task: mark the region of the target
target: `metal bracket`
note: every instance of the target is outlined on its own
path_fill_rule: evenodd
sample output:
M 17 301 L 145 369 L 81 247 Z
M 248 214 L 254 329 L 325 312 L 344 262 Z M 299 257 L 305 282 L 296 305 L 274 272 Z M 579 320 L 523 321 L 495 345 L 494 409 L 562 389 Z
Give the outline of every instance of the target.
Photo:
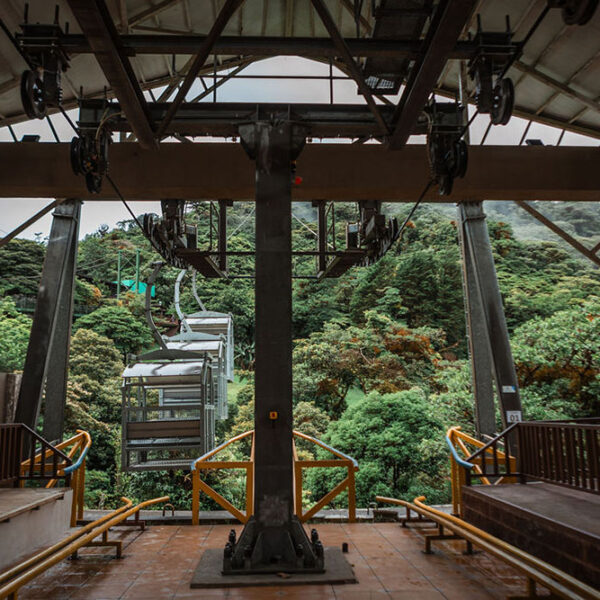
M 425 109 L 429 119 L 429 129 L 427 137 L 427 145 L 429 161 L 432 174 L 438 184 L 440 195 L 448 195 L 452 192 L 453 182 L 456 177 L 465 177 L 468 161 L 468 146 L 462 138 L 465 131 L 464 122 L 465 107 L 457 102 L 437 102 L 433 98 Z
M 21 26 L 22 32 L 15 34 L 14 38 L 17 48 L 30 67 L 21 74 L 21 99 L 25 113 L 31 118 L 42 119 L 46 117 L 48 107 L 60 107 L 62 100 L 62 91 L 61 76 L 69 67 L 69 57 L 61 44 L 61 39 L 64 34 L 59 24 L 59 7 L 56 5 L 54 24 L 28 23 L 28 5 L 25 6 L 24 22 Z M 68 22 L 65 26 L 65 33 L 68 33 Z

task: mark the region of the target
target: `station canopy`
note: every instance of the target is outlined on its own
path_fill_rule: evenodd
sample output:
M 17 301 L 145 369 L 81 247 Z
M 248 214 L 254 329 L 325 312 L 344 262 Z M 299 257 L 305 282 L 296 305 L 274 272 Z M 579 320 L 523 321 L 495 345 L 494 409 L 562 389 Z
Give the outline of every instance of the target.
M 600 139 L 600 10 L 586 26 L 566 25 L 559 9 L 550 9 L 508 74 L 516 85 L 515 116 Z M 186 73 L 203 39 L 209 32 L 223 5 L 223 0 L 94 0 L 86 3 L 79 0 L 29 1 L 29 22 L 53 23 L 55 3 L 59 6 L 59 24 L 69 23 L 69 35 L 82 33 L 78 21 L 71 9 L 79 5 L 80 16 L 86 5 L 106 4 L 118 35 L 113 41 L 120 53 L 127 55 L 141 90 L 166 87 L 157 100 L 168 101 Z M 310 0 L 245 0 L 232 16 L 213 48 L 199 74 L 211 77 L 272 56 L 293 55 L 333 64 L 344 72 L 348 71 Z M 397 52 L 354 49 L 361 44 L 349 44 L 362 72 L 375 91 L 385 94 L 385 86 L 396 89 L 395 95 L 384 95 L 390 102 L 396 103 L 415 66 L 421 65 L 420 56 L 438 51 L 426 45 L 431 20 L 423 16 L 433 3 L 427 0 L 324 0 L 339 31 L 348 42 L 361 40 L 398 41 L 403 49 Z M 0 16 L 6 28 L 0 35 L 0 127 L 26 120 L 19 96 L 20 76 L 27 65 L 5 32 L 17 33 L 23 20 L 24 0 L 6 0 L 0 4 Z M 491 0 L 469 2 L 448 2 L 451 12 L 468 4 L 470 13 L 459 39 L 464 41 L 476 31 L 478 13 L 485 31 L 504 31 L 508 14 L 515 41 L 522 41 L 547 5 L 547 1 Z M 63 107 L 68 109 L 76 106 L 80 90 L 85 98 L 113 96 L 116 82 L 108 80 L 88 44 L 88 38 L 80 35 L 78 46 L 73 35 L 68 48 L 72 64 L 63 79 Z M 447 55 L 449 59 L 433 89 L 442 95 L 455 96 L 459 85 L 459 52 L 456 48 Z M 396 73 L 388 80 L 377 75 L 386 72 Z M 474 84 L 469 80 L 467 88 L 472 95 Z M 357 103 L 364 101 L 357 94 Z

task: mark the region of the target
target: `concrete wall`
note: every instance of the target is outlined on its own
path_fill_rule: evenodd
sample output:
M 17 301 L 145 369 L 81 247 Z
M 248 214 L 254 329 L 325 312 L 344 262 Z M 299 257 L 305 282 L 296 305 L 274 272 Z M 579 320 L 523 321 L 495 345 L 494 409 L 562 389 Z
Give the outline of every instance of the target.
M 69 530 L 72 498 L 72 492 L 71 488 L 65 488 L 63 498 L 52 501 L 42 505 L 35 509 L 24 512 L 8 520 L 0 523 L 0 573 L 23 558 L 30 556 L 38 550 L 49 546 L 63 538 Z
M 0 373 L 0 423 L 13 423 L 22 378 L 22 374 L 18 373 Z

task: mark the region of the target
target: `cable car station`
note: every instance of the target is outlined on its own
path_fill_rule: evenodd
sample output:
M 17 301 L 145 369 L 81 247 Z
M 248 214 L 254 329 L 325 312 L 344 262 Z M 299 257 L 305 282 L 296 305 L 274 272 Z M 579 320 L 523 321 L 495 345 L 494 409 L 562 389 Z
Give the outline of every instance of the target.
M 25 206 L 30 198 L 48 198 L 48 206 L 32 219 L 54 211 L 14 420 L 0 425 L 0 537 L 21 538 L 10 557 L 0 553 L 0 598 L 26 597 L 37 578 L 69 574 L 67 558 L 83 548 L 113 544 L 121 556 L 121 542 L 108 539 L 110 527 L 144 524 L 146 504 L 162 507 L 169 499 L 143 499 L 82 526 L 85 456 L 92 442 L 83 435 L 64 441 L 64 419 L 79 224 L 87 203 L 124 204 L 156 255 L 156 267 L 146 286 L 146 319 L 157 349 L 128 358 L 122 377 L 121 472 L 186 470 L 192 482 L 192 516 L 182 529 L 193 563 L 170 592 L 148 592 L 147 598 L 203 597 L 208 587 L 244 597 L 281 595 L 368 598 L 479 598 L 463 574 L 481 563 L 480 554 L 461 556 L 460 596 L 443 586 L 394 596 L 391 578 L 400 549 L 387 549 L 378 557 L 370 538 L 420 549 L 417 534 L 408 539 L 398 523 L 352 523 L 358 513 L 350 498 L 345 525 L 310 521 L 333 497 L 306 514 L 302 508 L 302 468 L 311 468 L 296 453 L 292 398 L 292 261 L 298 256 L 315 258 L 314 280 L 320 281 L 377 263 L 401 238 L 413 213 L 424 202 L 456 203 L 477 438 L 452 429 L 447 435 L 454 505 L 444 513 L 421 499 L 372 498 L 381 506 L 398 507 L 403 527 L 430 523 L 425 545 L 454 543 L 469 554 L 481 550 L 499 569 L 515 569 L 527 597 L 600 598 L 600 424 L 597 419 L 559 423 L 524 421 L 514 360 L 482 201 L 513 200 L 595 264 L 600 264 L 599 247 L 587 248 L 527 203 L 531 201 L 597 201 L 600 193 L 600 12 L 597 0 L 535 0 L 515 2 L 488 0 L 161 0 L 58 0 L 54 2 L 11 0 L 0 5 L 0 124 L 14 139 L 0 143 L 0 196 Z M 234 379 L 234 314 L 211 311 L 197 296 L 197 281 L 237 277 L 231 258 L 245 254 L 228 248 L 228 209 L 238 201 L 255 201 L 254 285 L 255 301 L 255 419 L 248 463 L 230 463 L 247 471 L 249 491 L 245 513 L 215 493 L 201 477 L 230 442 L 216 444 L 215 424 L 228 418 L 227 387 Z M 248 65 L 281 56 L 301 57 L 329 67 L 329 75 L 315 76 L 331 89 L 327 103 L 221 102 L 220 87 L 242 79 Z M 45 522 L 64 519 L 72 528 L 68 538 L 49 532 L 46 547 L 36 549 L 18 529 L 28 513 L 23 498 L 33 480 L 71 502 Z M 561 131 L 557 145 L 473 145 L 470 133 L 476 115 L 486 117 L 486 136 L 518 118 Z M 181 269 L 173 290 L 179 332 L 165 337 L 153 321 L 150 296 L 153 283 L 165 264 Z M 319 215 L 314 250 L 300 252 L 292 249 L 292 203 L 310 201 Z M 200 549 L 199 490 L 211 495 L 243 525 L 218 529 Z M 71 138 L 45 142 L 17 138 L 13 126 L 31 119 L 69 122 Z M 185 202 L 210 201 L 210 248 L 199 243 L 196 228 L 186 222 Z M 348 475 L 330 494 L 353 493 L 355 460 L 306 435 L 302 440 L 327 450 Z M 357 202 L 357 222 L 344 223 L 344 244 L 336 234 L 336 203 Z M 332 89 L 335 76 L 353 85 L 355 102 L 338 102 Z M 181 285 L 191 285 L 199 310 L 186 315 L 180 307 Z M 412 208 L 404 223 L 385 214 L 384 203 L 405 203 Z M 162 214 L 137 216 L 136 201 L 160 200 Z M 386 564 L 377 582 L 366 574 L 377 558 Z M 429 573 L 435 556 L 419 555 L 414 561 Z M 586 137 L 588 144 L 560 145 L 567 135 Z M 269 72 L 265 79 L 286 81 L 286 72 Z M 130 548 L 154 535 L 152 524 Z M 503 425 L 498 432 L 494 415 L 498 407 Z M 111 574 L 128 562 L 128 549 Z M 23 227 L 0 240 L 7 244 Z M 340 543 L 351 539 L 350 554 Z

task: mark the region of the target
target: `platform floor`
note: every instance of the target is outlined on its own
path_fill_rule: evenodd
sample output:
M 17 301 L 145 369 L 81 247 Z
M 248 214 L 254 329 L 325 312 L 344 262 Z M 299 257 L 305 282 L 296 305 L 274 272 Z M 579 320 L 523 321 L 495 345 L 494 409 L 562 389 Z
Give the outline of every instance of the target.
M 422 525 L 417 529 L 404 529 L 396 523 L 319 524 L 320 536 L 326 546 L 349 542 L 348 560 L 352 565 L 360 583 L 348 585 L 322 585 L 312 586 L 192 590 L 189 586 L 193 571 L 205 548 L 222 548 L 230 527 L 226 525 L 176 526 L 151 526 L 143 533 L 131 528 L 117 528 L 110 537 L 121 537 L 125 542 L 124 559 L 118 560 L 97 553 L 106 549 L 83 550 L 78 561 L 63 561 L 20 590 L 19 599 L 61 600 L 176 599 L 233 598 L 237 599 L 378 600 L 498 600 L 512 594 L 523 594 L 525 587 L 524 577 L 485 553 L 463 556 L 464 542 L 444 542 L 436 544 L 434 555 L 423 555 Z
M 600 496 L 592 493 L 585 492 L 547 483 L 536 482 L 522 485 L 476 486 L 477 492 L 497 501 L 510 505 L 515 508 L 529 512 L 537 518 L 541 518 L 589 533 L 600 538 Z

